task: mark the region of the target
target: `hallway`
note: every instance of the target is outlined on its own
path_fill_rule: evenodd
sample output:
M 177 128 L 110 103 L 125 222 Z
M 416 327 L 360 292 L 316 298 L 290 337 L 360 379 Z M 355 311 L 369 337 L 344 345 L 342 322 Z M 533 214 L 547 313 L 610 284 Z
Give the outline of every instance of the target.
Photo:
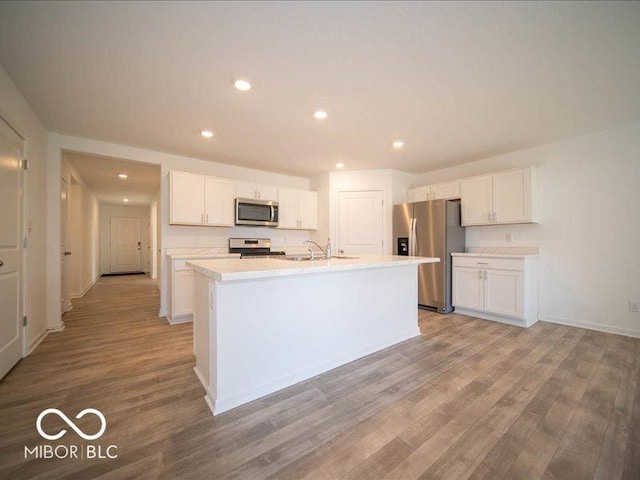
M 212 419 L 203 399 L 203 390 L 193 372 L 192 337 L 192 324 L 171 326 L 158 317 L 159 291 L 151 279 L 145 275 L 102 277 L 83 299 L 73 300 L 74 308 L 64 316 L 66 328 L 60 333 L 51 333 L 31 355 L 20 362 L 0 383 L 0 478 L 54 478 L 71 475 L 77 478 L 93 478 L 111 471 L 116 477 L 137 476 L 161 464 L 163 446 L 190 421 L 199 418 Z M 45 408 L 58 408 L 71 419 L 84 408 L 96 408 L 106 416 L 107 427 L 103 436 L 93 443 L 104 445 L 117 444 L 118 459 L 90 460 L 24 459 L 24 446 L 32 447 L 46 442 L 38 434 L 35 427 L 36 418 Z M 99 426 L 93 414 L 74 421 L 80 429 L 88 433 L 96 432 Z M 54 433 L 67 426 L 52 414 L 43 421 L 44 430 Z M 82 440 L 71 432 L 53 443 L 78 443 Z M 116 467 L 128 465 L 118 473 Z

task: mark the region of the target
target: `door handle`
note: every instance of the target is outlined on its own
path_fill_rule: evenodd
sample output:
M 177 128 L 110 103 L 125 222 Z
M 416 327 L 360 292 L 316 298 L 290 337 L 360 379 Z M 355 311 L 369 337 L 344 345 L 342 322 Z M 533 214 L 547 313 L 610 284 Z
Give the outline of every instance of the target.
M 1 268 L 4 264 L 4 263 L 1 259 L 0 261 L 0 266 Z
M 69 256 L 73 253 L 69 251 L 65 251 L 64 254 L 65 256 Z

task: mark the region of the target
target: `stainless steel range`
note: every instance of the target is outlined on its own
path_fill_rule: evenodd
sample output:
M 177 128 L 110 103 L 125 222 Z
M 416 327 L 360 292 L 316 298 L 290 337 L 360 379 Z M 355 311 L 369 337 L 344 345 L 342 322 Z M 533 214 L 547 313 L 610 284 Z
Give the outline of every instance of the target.
M 271 251 L 271 240 L 268 238 L 229 238 L 229 253 L 240 253 L 242 258 L 265 258 L 279 256 L 284 256 L 286 252 L 280 251 Z

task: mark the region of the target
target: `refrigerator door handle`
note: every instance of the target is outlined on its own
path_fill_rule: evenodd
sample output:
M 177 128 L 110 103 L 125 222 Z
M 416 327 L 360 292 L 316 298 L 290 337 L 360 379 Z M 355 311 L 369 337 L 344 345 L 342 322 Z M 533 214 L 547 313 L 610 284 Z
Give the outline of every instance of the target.
M 412 239 L 413 251 L 411 255 L 413 256 L 417 256 L 417 218 L 414 218 L 413 221 L 412 229 L 411 236 L 412 234 Z
M 410 251 L 409 252 L 409 256 L 415 256 L 416 252 L 415 235 L 414 236 L 416 219 L 412 217 L 411 221 L 410 232 L 410 237 L 409 241 L 410 243 L 409 247 Z

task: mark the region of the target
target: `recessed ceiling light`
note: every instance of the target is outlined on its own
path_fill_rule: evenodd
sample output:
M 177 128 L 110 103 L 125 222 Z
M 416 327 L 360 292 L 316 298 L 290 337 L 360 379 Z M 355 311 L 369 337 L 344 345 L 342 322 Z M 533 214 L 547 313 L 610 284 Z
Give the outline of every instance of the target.
M 130 201 L 129 200 L 128 198 L 123 198 L 122 201 L 126 203 Z
M 326 111 L 322 110 L 318 110 L 314 112 L 313 116 L 317 119 L 322 120 L 327 118 L 328 117 L 328 113 Z
M 212 131 L 208 130 L 201 130 L 201 135 L 206 138 L 210 138 L 214 135 Z
M 344 164 L 345 163 L 339 162 L 335 164 L 336 168 L 340 169 L 344 167 L 346 165 Z
M 252 87 L 250 83 L 248 81 L 244 80 L 236 80 L 234 83 L 235 88 L 241 91 L 247 91 L 251 89 Z
M 127 179 L 128 177 L 128 175 L 124 173 L 120 173 L 119 175 L 118 173 L 118 177 L 122 179 Z
M 404 142 L 401 140 L 397 140 L 393 142 L 392 143 L 392 147 L 396 149 L 400 149 L 404 146 Z

